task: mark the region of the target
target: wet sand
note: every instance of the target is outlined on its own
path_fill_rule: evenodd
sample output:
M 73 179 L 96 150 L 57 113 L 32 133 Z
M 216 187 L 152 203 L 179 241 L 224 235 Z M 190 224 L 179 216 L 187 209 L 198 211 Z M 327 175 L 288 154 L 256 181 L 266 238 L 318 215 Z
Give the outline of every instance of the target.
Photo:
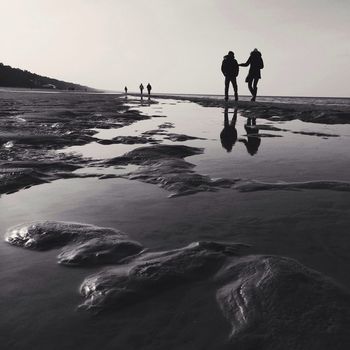
M 273 255 L 292 258 L 330 278 L 348 290 L 350 286 L 348 249 L 349 185 L 349 120 L 344 117 L 344 108 L 330 121 L 333 112 L 323 108 L 320 122 L 315 123 L 315 111 L 306 122 L 307 111 L 292 118 L 291 108 L 262 105 L 240 104 L 237 113 L 237 138 L 229 153 L 223 146 L 220 135 L 224 127 L 224 110 L 222 102 L 202 100 L 194 102 L 169 99 L 157 99 L 151 102 L 111 95 L 71 94 L 6 94 L 1 96 L 2 111 L 1 166 L 3 174 L 31 169 L 33 177 L 11 177 L 11 183 L 2 181 L 0 228 L 3 233 L 11 226 L 38 220 L 77 222 L 120 230 L 152 252 L 162 252 L 176 249 L 198 241 L 214 241 L 248 244 L 246 255 Z M 79 294 L 79 287 L 87 277 L 101 271 L 101 266 L 66 267 L 55 264 L 61 251 L 56 247 L 46 251 L 35 251 L 14 247 L 2 241 L 0 245 L 1 263 L 1 341 L 5 349 L 72 349 L 77 347 L 92 348 L 157 349 L 223 349 L 232 347 L 230 318 L 221 310 L 216 298 L 218 287 L 207 280 L 195 280 L 190 284 L 179 284 L 120 308 L 106 307 L 105 312 L 95 315 L 75 308 L 85 300 Z M 254 156 L 247 152 L 247 117 L 256 116 L 253 138 L 261 140 Z M 229 103 L 228 116 L 230 122 L 235 108 Z M 346 338 L 334 347 L 347 349 Z M 253 344 L 239 344 L 244 350 Z M 347 327 L 344 320 L 339 327 Z

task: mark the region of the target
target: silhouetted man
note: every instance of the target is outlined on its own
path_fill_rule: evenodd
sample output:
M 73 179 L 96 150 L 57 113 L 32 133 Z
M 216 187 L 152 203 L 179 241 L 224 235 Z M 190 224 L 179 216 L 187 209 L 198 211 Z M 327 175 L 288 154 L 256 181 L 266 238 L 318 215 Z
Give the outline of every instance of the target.
M 140 89 L 141 95 L 141 99 L 143 96 L 143 91 L 144 87 L 142 83 L 141 83 L 139 87 Z
M 150 94 L 152 89 L 152 85 L 151 87 L 150 83 L 148 83 L 146 89 L 147 87 L 148 94 L 148 98 L 150 98 Z
M 225 98 L 226 102 L 228 99 L 228 95 L 230 82 L 231 82 L 234 90 L 235 101 L 239 100 L 238 99 L 238 90 L 237 85 L 236 78 L 238 75 L 239 71 L 239 67 L 234 55 L 233 51 L 228 51 L 228 55 L 224 56 L 223 62 L 222 63 L 221 70 L 225 77 Z
M 128 90 L 126 86 L 125 85 L 124 92 L 125 90 L 125 95 L 127 95 Z
M 223 148 L 224 148 L 228 151 L 226 152 L 231 152 L 233 147 L 237 140 L 237 131 L 235 125 L 236 125 L 237 115 L 237 108 L 234 109 L 233 117 L 232 118 L 231 123 L 229 122 L 228 113 L 228 107 L 225 107 L 224 114 L 224 127 L 220 134 L 221 143 Z

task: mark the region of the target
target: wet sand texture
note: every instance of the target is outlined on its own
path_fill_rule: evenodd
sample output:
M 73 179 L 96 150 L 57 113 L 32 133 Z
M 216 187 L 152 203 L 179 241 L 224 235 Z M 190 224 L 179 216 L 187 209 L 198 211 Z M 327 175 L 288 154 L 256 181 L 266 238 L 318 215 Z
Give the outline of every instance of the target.
M 109 228 L 103 228 L 91 225 L 75 223 L 44 221 L 18 225 L 9 229 L 5 235 L 5 240 L 10 244 L 30 249 L 43 250 L 47 250 L 64 246 L 61 253 L 58 256 L 58 263 L 72 266 L 117 263 L 121 262 L 125 258 L 137 254 L 144 249 L 139 243 L 129 240 L 126 234 L 120 231 Z
M 0 194 L 11 193 L 30 186 L 52 181 L 61 178 L 82 176 L 73 174 L 74 170 L 86 166 L 89 160 L 75 154 L 57 153 L 62 147 L 84 145 L 98 140 L 94 136 L 97 132 L 91 129 L 96 128 L 102 129 L 119 128 L 143 120 L 150 118 L 126 106 L 121 99 L 101 95 L 97 97 L 81 94 L 61 94 L 46 96 L 46 94 L 21 94 L 19 98 L 14 98 L 13 94 L 4 94 L 1 103 L 2 108 L 0 115 Z M 131 142 L 127 138 L 124 143 Z
M 154 145 L 156 146 L 142 147 L 138 148 L 122 156 L 106 161 L 105 164 L 110 165 L 119 165 L 134 164 L 142 166 L 133 172 L 122 176 L 131 180 L 137 180 L 148 183 L 156 184 L 170 192 L 170 197 L 174 197 L 184 195 L 205 191 L 214 191 L 220 188 L 226 188 L 231 186 L 236 181 L 225 179 L 212 179 L 208 176 L 198 174 L 193 171 L 194 166 L 183 159 L 185 157 L 202 153 L 203 149 L 179 145 Z
M 217 300 L 223 313 L 232 326 L 232 332 L 230 336 L 232 345 L 241 349 L 339 349 L 346 349 L 350 342 L 349 327 L 350 321 L 350 294 L 331 280 L 289 258 L 273 256 L 248 256 L 233 261 L 227 265 L 217 274 L 216 279 L 225 285 L 220 288 L 217 293 Z
M 340 181 L 317 181 L 297 182 L 265 183 L 263 182 L 253 181 L 240 184 L 234 187 L 242 192 L 266 191 L 273 190 L 300 190 L 304 189 L 311 190 L 309 189 L 325 190 L 329 190 L 349 192 L 350 190 L 350 182 Z
M 221 266 L 227 256 L 236 255 L 246 247 L 241 244 L 235 244 L 212 242 L 204 242 L 195 242 L 183 248 L 161 252 L 152 252 L 143 254 L 135 259 L 128 265 L 121 268 L 115 268 L 107 269 L 85 279 L 80 289 L 82 295 L 87 299 L 82 306 L 85 309 L 104 309 L 111 306 L 116 307 L 120 307 L 132 302 L 141 301 L 146 297 L 152 296 L 160 292 L 180 285 L 184 283 L 189 283 L 209 277 Z
M 216 299 L 224 316 L 231 323 L 232 331 L 228 338 L 231 345 L 242 349 L 261 348 L 278 349 L 282 348 L 315 349 L 346 349 L 345 345 L 349 342 L 348 326 L 350 321 L 350 293 L 331 280 L 291 259 L 277 256 L 246 255 L 247 246 L 242 244 L 201 241 L 192 243 L 182 248 L 164 251 L 145 251 L 138 243 L 127 240 L 126 234 L 116 230 L 83 224 L 59 222 L 38 222 L 25 225 L 20 225 L 8 230 L 5 238 L 8 243 L 23 247 L 40 250 L 66 245 L 58 258 L 60 263 L 68 265 L 97 265 L 102 263 L 119 264 L 115 267 L 109 267 L 86 278 L 79 289 L 85 300 L 79 308 L 96 312 L 116 310 L 144 301 L 158 294 L 185 284 L 189 287 L 200 281 L 205 289 L 212 285 L 216 290 Z
M 119 136 L 113 138 L 109 140 L 98 140 L 97 143 L 105 145 L 118 144 L 148 144 L 146 143 L 152 144 L 156 144 L 162 141 L 158 140 L 157 140 L 151 137 L 141 136 Z

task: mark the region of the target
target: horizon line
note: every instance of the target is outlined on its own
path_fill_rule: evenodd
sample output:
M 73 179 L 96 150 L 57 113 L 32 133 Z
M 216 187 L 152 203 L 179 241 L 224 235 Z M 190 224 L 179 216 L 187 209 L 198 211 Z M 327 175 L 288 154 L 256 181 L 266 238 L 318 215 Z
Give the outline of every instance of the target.
M 286 98 L 290 97 L 297 98 L 325 98 L 346 99 L 350 99 L 350 96 L 346 97 L 347 96 L 317 96 L 287 95 L 259 95 L 259 97 L 282 97 Z M 178 95 L 180 96 L 185 95 L 206 96 L 215 96 L 219 97 L 224 96 L 224 94 L 210 93 L 189 93 L 169 92 L 153 92 L 155 93 L 151 93 L 151 95 Z M 125 92 L 121 90 L 114 90 L 98 89 L 96 90 L 100 90 L 105 92 L 125 94 Z M 140 95 L 140 93 L 139 92 L 131 91 L 132 92 L 128 92 L 128 94 L 133 95 Z M 239 94 L 239 96 L 246 97 L 251 97 L 251 95 Z M 146 94 L 143 95 L 147 95 L 147 92 Z

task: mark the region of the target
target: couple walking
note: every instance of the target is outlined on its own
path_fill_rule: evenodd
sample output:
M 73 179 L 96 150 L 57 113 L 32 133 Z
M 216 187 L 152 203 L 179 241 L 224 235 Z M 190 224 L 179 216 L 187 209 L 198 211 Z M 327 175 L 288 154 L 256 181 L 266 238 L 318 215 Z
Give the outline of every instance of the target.
M 255 48 L 251 53 L 249 59 L 244 63 L 238 64 L 233 52 L 229 51 L 227 55 L 224 57 L 221 68 L 222 72 L 225 77 L 225 100 L 228 101 L 228 96 L 229 86 L 231 82 L 234 90 L 235 101 L 238 101 L 238 91 L 236 78 L 239 72 L 239 66 L 243 66 L 246 67 L 250 65 L 249 73 L 245 80 L 248 84 L 248 87 L 252 95 L 251 101 L 255 101 L 257 93 L 257 86 L 258 82 L 261 77 L 260 70 L 264 68 L 264 64 L 263 62 L 261 53 Z
M 152 87 L 149 82 L 146 87 L 148 92 L 148 96 L 150 99 L 151 89 L 152 91 Z M 139 87 L 141 95 L 142 98 L 143 95 L 143 91 L 144 87 L 142 83 L 141 83 Z

